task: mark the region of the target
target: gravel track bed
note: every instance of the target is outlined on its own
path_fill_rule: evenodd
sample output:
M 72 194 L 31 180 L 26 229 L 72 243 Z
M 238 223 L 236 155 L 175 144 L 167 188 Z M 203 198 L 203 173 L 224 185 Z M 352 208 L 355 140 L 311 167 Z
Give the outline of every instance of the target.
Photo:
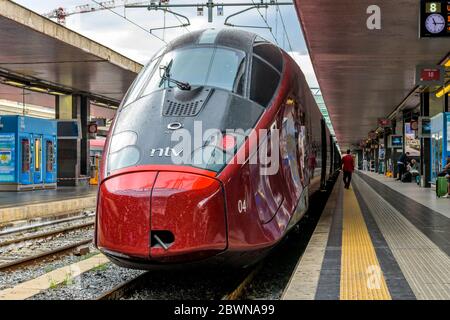
M 125 300 L 214 300 L 219 300 L 238 284 L 237 277 L 241 277 L 245 271 L 241 270 L 237 271 L 221 271 L 213 272 L 202 270 L 183 271 L 173 271 L 169 272 L 165 271 L 149 272 L 145 280 L 145 284 L 142 289 L 137 290 L 129 296 L 122 298 Z
M 0 271 L 0 290 L 10 288 L 20 283 L 31 280 L 47 273 L 54 270 L 80 261 L 86 259 L 95 254 L 99 252 L 92 244 L 88 247 L 90 248 L 90 253 L 84 256 L 66 255 L 60 256 L 56 259 L 51 257 L 44 259 L 38 263 L 34 264 L 30 264 L 20 268 L 9 271 Z
M 143 283 L 142 288 L 136 290 L 130 295 L 121 299 L 126 300 L 174 300 L 189 299 L 193 300 L 202 299 L 216 300 L 222 298 L 225 293 L 230 289 L 230 283 L 236 283 L 236 275 L 229 272 L 219 272 L 213 273 L 202 271 L 148 271 Z M 61 284 L 55 288 L 44 291 L 30 298 L 33 300 L 87 300 L 94 299 L 124 282 L 133 279 L 146 271 L 128 269 L 119 267 L 111 263 L 107 263 L 104 267 L 98 267 L 77 277 L 69 284 Z
M 106 264 L 95 268 L 73 279 L 70 283 L 58 285 L 57 287 L 46 290 L 30 298 L 29 300 L 90 300 L 95 299 L 103 293 L 126 281 L 133 279 L 145 271 L 128 269 L 119 267 L 111 263 Z
M 12 244 L 6 246 L 0 247 L 0 264 L 26 257 L 32 256 L 44 252 L 52 250 L 71 244 L 84 240 L 93 238 L 93 226 L 80 229 L 73 230 L 65 233 L 61 233 L 43 238 L 34 239 Z

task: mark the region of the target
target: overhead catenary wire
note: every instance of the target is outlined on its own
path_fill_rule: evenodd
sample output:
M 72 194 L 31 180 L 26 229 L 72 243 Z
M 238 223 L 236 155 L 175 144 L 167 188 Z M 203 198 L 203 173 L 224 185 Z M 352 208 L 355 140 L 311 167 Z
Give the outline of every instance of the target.
M 275 20 L 275 32 L 277 39 L 278 37 L 278 11 L 279 7 L 277 5 L 276 9 Z
M 287 32 L 286 27 L 283 16 L 278 4 L 278 1 L 276 0 L 277 7 L 281 20 L 284 32 L 285 35 L 289 46 L 289 50 L 292 52 L 293 50 L 289 36 Z
M 184 24 L 183 23 L 177 15 L 173 15 L 178 21 L 180 24 Z M 186 30 L 187 32 L 191 32 L 190 31 L 187 26 L 183 26 Z
M 256 1 L 252 0 L 252 2 L 255 6 L 259 14 L 265 23 L 269 30 L 271 34 L 277 45 L 279 45 L 278 40 L 275 36 L 272 30 L 272 29 L 268 23 L 267 19 L 265 19 L 263 14 L 261 12 L 258 6 L 255 2 Z
M 166 44 L 168 43 L 165 40 L 154 34 L 137 23 L 133 21 L 111 9 L 105 6 L 101 3 L 97 1 L 93 0 L 91 0 L 91 1 L 104 8 L 108 10 L 114 14 L 122 18 L 128 22 L 132 24 L 140 29 L 144 31 L 163 42 Z

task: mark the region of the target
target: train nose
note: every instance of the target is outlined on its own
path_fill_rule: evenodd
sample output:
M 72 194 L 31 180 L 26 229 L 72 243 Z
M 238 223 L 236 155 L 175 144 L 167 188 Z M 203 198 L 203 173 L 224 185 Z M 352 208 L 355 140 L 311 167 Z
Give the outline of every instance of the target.
M 142 259 L 149 259 L 160 262 L 172 262 L 196 260 L 210 256 L 226 249 L 227 243 L 224 195 L 220 183 L 215 179 L 197 174 L 177 172 L 158 172 L 137 172 L 119 175 L 105 180 L 100 186 L 97 223 L 97 246 L 104 251 Z
M 159 172 L 153 187 L 151 201 L 150 255 L 151 259 L 163 262 L 175 262 L 182 259 L 183 261 L 194 260 L 212 255 L 225 249 L 227 245 L 224 196 L 219 182 L 214 179 L 204 176 L 189 173 L 171 172 Z
M 127 173 L 112 177 L 102 182 L 100 186 L 97 209 L 96 244 L 101 249 L 130 256 L 148 259 L 149 251 L 150 217 L 151 193 L 157 176 L 157 172 L 134 172 L 132 173 Z

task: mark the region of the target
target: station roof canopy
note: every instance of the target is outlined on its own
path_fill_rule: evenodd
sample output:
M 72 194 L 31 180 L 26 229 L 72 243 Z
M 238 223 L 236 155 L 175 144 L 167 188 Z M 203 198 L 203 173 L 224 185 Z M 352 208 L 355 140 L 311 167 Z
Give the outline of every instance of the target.
M 119 102 L 142 67 L 141 65 L 100 44 L 89 39 L 33 12 L 11 1 L 5 0 L 0 0 L 0 75 L 21 79 L 43 87 L 50 87 L 70 93 L 81 93 L 100 100 L 115 103 Z
M 381 9 L 381 30 L 371 30 L 367 29 L 367 10 L 375 1 L 369 0 L 342 0 L 338 1 L 320 0 L 294 0 L 318 81 L 333 124 L 338 142 L 342 148 L 352 148 L 361 139 L 367 139 L 369 131 L 377 128 L 377 119 L 391 114 L 414 89 L 416 65 L 441 63 L 450 52 L 450 38 L 419 39 L 419 1 L 403 0 L 382 0 L 375 2 Z

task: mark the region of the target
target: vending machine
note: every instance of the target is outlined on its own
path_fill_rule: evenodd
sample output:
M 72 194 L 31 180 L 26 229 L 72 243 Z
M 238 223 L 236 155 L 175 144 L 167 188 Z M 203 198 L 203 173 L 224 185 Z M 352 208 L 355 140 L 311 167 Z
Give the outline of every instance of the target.
M 48 188 L 56 188 L 57 176 L 57 131 L 56 122 L 52 120 L 34 118 L 23 116 L 0 116 L 0 191 L 17 190 L 28 190 Z
M 441 113 L 432 118 L 431 119 L 431 183 L 435 183 L 438 175 L 443 169 L 447 162 L 447 160 L 450 156 L 450 112 L 445 113 Z

